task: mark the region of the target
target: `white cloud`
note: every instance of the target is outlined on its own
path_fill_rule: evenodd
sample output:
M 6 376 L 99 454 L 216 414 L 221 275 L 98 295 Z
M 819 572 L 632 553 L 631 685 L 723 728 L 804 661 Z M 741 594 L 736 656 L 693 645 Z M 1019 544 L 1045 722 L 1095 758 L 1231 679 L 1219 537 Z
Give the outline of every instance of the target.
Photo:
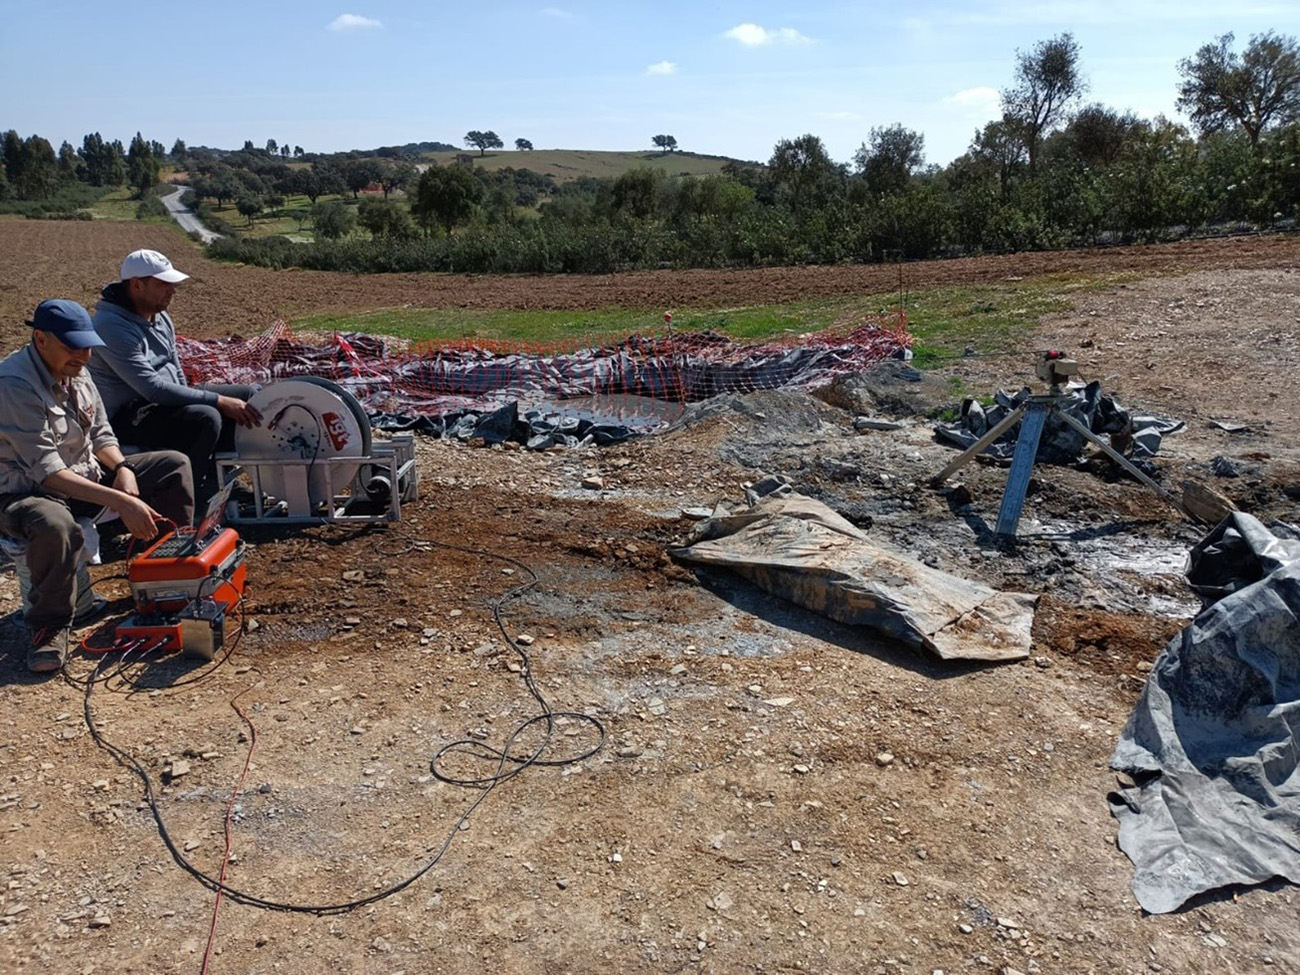
M 792 28 L 781 28 L 770 30 L 754 23 L 742 23 L 724 32 L 722 36 L 735 41 L 745 46 L 759 46 L 780 43 L 796 43 L 800 44 L 811 43 L 811 39 Z
M 997 89 L 985 86 L 981 86 L 960 91 L 943 99 L 944 103 L 956 106 L 973 114 L 997 115 L 1001 108 L 1001 96 Z
M 328 26 L 329 30 L 337 32 L 382 28 L 382 21 L 349 13 L 344 13 L 333 20 Z
M 666 60 L 649 65 L 646 70 L 646 75 L 671 75 L 677 73 L 677 63 Z

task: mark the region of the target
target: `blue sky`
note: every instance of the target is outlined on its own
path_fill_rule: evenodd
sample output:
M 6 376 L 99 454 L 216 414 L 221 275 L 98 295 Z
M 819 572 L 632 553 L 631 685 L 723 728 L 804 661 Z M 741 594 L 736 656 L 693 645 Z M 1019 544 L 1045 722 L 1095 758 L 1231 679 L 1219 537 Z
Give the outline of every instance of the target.
M 600 2 L 577 0 L 418 2 L 410 0 L 279 0 L 167 3 L 128 9 L 97 0 L 0 0 L 0 127 L 78 145 L 88 131 L 127 142 L 136 131 L 161 142 L 232 147 L 273 138 L 316 152 L 423 141 L 462 143 L 467 130 L 492 129 L 510 146 L 522 136 L 539 148 L 649 150 L 653 134 L 673 134 L 682 149 L 766 161 L 777 141 L 810 133 L 820 136 L 833 158 L 847 163 L 873 127 L 900 123 L 925 135 L 926 162 L 945 164 L 966 150 L 976 129 L 999 114 L 997 92 L 1012 81 L 1017 51 L 1068 30 L 1077 38 L 1089 99 L 1140 115 L 1176 117 L 1177 62 L 1224 32 L 1234 32 L 1239 50 L 1251 35 L 1268 30 L 1300 36 L 1300 0 L 922 0 L 854 3 L 819 0 Z

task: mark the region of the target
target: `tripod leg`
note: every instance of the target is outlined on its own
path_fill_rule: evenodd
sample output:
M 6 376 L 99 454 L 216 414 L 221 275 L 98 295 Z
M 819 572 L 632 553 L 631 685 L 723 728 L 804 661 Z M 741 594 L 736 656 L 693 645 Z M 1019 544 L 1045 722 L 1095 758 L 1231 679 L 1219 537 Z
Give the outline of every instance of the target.
M 970 446 L 933 478 L 930 483 L 935 486 L 940 485 L 983 450 L 994 442 L 1023 417 L 1027 409 L 1027 404 L 1023 404 L 1015 409 L 974 444 Z
M 999 513 L 996 531 L 999 535 L 1014 535 L 1027 493 L 1028 485 L 1048 410 L 1040 404 L 1032 404 L 1021 426 Z
M 1062 410 L 1058 412 L 1065 421 L 1088 440 L 1103 450 L 1108 456 L 1142 483 L 1150 488 L 1194 522 L 1199 522 L 1198 518 L 1193 514 L 1177 499 L 1139 469 L 1130 461 L 1074 417 Z

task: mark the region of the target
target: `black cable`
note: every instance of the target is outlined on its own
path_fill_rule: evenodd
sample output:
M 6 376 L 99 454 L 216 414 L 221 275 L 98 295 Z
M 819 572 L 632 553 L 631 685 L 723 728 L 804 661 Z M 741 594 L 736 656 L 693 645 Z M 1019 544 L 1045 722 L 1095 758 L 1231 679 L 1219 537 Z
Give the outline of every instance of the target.
M 520 597 L 536 585 L 539 579 L 529 566 L 513 558 L 495 553 L 434 541 L 427 543 L 441 548 L 485 557 L 508 563 L 528 574 L 529 581 L 510 590 L 493 604 L 493 619 L 506 642 L 518 656 L 525 685 L 542 710 L 516 727 L 507 738 L 506 746 L 499 750 L 472 739 L 463 739 L 449 743 L 436 752 L 430 762 L 430 772 L 440 781 L 461 786 L 490 788 L 517 775 L 531 765 L 558 766 L 579 762 L 598 752 L 604 745 L 607 733 L 599 720 L 583 712 L 553 710 L 537 686 L 533 676 L 530 657 L 524 648 L 510 636 L 505 626 L 501 611 L 504 604 Z M 597 733 L 597 742 L 593 747 L 575 756 L 556 759 L 542 759 L 554 733 L 555 719 L 561 717 L 584 722 L 593 726 Z M 451 752 L 468 754 L 472 757 L 496 761 L 498 766 L 495 774 L 484 778 L 464 779 L 451 776 L 439 770 L 439 761 Z M 529 755 L 522 757 L 511 754 L 510 746 L 531 726 L 545 722 L 545 738 Z M 513 763 L 515 767 L 506 772 L 507 763 Z
M 295 408 L 306 412 L 315 424 L 317 433 L 311 456 L 308 460 L 306 475 L 308 485 L 311 485 L 311 476 L 319 459 L 322 443 L 327 438 L 327 432 L 321 421 L 321 417 L 303 404 L 295 402 L 290 402 L 280 409 L 265 426 L 269 430 L 275 430 L 278 425 L 288 411 Z M 332 512 L 333 506 L 333 497 L 326 502 Z
M 596 718 L 581 712 L 553 712 L 533 680 L 530 659 L 521 646 L 507 634 L 501 612 L 503 605 L 530 590 L 539 580 L 530 567 L 508 556 L 437 542 L 428 542 L 435 546 L 507 562 L 529 574 L 529 582 L 511 589 L 493 603 L 493 618 L 505 639 L 521 658 L 521 671 L 530 693 L 544 710 L 523 722 L 508 737 L 505 748 L 498 750 L 471 739 L 455 741 L 438 750 L 429 762 L 432 774 L 442 782 L 481 790 L 452 826 L 432 857 L 418 870 L 397 883 L 368 896 L 337 904 L 307 905 L 275 901 L 246 893 L 214 878 L 193 865 L 176 845 L 166 827 L 149 772 L 136 758 L 107 739 L 96 724 L 91 707 L 92 694 L 108 658 L 101 659 L 85 684 L 83 707 L 84 719 L 94 741 L 140 778 L 145 790 L 145 797 L 162 840 L 176 864 L 206 888 L 244 905 L 268 910 L 319 915 L 342 914 L 392 896 L 416 882 L 441 861 L 457 833 L 496 786 L 533 765 L 555 766 L 579 762 L 600 750 L 606 738 L 605 728 Z M 591 723 L 600 735 L 595 746 L 576 756 L 560 759 L 541 759 L 542 752 L 550 745 L 556 717 L 567 717 Z M 460 779 L 439 772 L 438 761 L 451 751 L 478 753 L 473 756 L 496 761 L 496 774 L 474 779 Z M 525 730 L 544 721 L 547 735 L 528 756 L 511 755 L 511 746 Z M 408 552 L 418 540 L 409 540 Z M 228 652 L 217 665 L 229 659 Z

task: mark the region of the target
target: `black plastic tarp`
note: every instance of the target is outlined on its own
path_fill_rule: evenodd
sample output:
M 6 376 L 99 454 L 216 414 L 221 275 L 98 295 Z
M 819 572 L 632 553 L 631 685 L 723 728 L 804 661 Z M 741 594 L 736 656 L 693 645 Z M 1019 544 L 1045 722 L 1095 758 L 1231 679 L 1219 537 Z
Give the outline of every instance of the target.
M 1094 381 L 1082 387 L 1073 387 L 1062 394 L 1060 410 L 1069 414 L 1096 435 L 1110 435 L 1112 446 L 1141 467 L 1158 452 L 1164 435 L 1184 428 L 1183 422 L 1133 413 L 1123 408 L 1114 397 L 1102 391 L 1100 383 Z M 1014 394 L 998 390 L 992 404 L 986 407 L 971 398 L 963 402 L 959 419 L 956 423 L 939 425 L 935 432 L 940 439 L 963 449 L 970 447 L 1033 394 L 1026 388 Z M 1077 463 L 1082 459 L 1087 443 L 1083 436 L 1058 416 L 1049 413 L 1036 456 L 1036 461 L 1065 465 Z M 1013 455 L 1018 435 L 1018 427 L 1014 427 L 983 451 L 984 455 L 1009 461 Z
M 1133 891 L 1142 907 L 1152 913 L 1170 912 L 1198 893 L 1234 884 L 1256 884 L 1277 876 L 1300 884 L 1300 540 L 1292 527 L 1280 525 L 1271 530 L 1249 515 L 1235 511 L 1191 551 L 1188 580 L 1209 605 L 1161 652 L 1111 759 L 1112 768 L 1129 774 L 1136 784 L 1110 795 L 1110 808 L 1120 824 L 1119 845 L 1134 863 Z

